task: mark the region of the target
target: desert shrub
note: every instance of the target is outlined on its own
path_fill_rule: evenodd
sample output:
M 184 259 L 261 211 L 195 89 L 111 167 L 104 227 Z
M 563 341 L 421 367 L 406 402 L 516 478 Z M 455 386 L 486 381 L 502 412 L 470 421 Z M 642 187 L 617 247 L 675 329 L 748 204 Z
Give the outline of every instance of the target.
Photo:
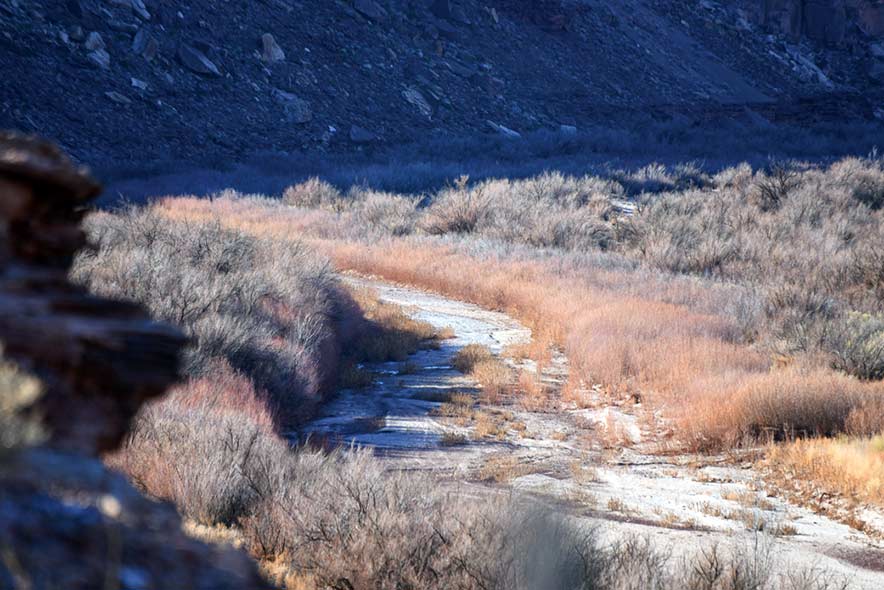
M 744 162 L 736 166 L 726 168 L 721 170 L 712 177 L 712 186 L 720 190 L 729 188 L 740 190 L 746 190 L 753 179 L 753 170 L 750 164 Z
M 308 572 L 315 587 L 334 585 L 338 587 L 425 588 L 593 588 L 600 580 L 605 561 L 604 552 L 597 547 L 591 531 L 583 531 L 538 506 L 522 505 L 507 498 L 480 498 L 465 504 L 424 476 L 385 475 L 377 463 L 360 456 L 345 458 L 312 455 L 298 459 L 304 472 L 296 485 L 268 487 L 276 512 L 261 511 L 279 523 L 246 525 L 246 532 L 271 529 L 285 531 L 274 554 L 284 556 L 297 571 Z
M 833 367 L 864 379 L 875 380 L 884 379 L 884 316 L 855 313 L 850 313 L 845 319 L 842 324 L 828 335 L 827 341 L 828 349 L 834 357 Z
M 838 176 L 843 183 L 850 187 L 850 193 L 853 198 L 874 210 L 878 210 L 884 207 L 884 159 L 871 159 L 847 158 L 832 165 L 832 173 Z
M 87 219 L 87 230 L 95 247 L 78 255 L 71 276 L 97 294 L 134 300 L 146 305 L 154 317 L 180 325 L 193 340 L 185 355 L 186 374 L 195 379 L 208 374 L 219 358 L 254 382 L 256 395 L 265 397 L 273 415 L 283 423 L 292 423 L 305 413 L 299 405 L 317 397 L 331 384 L 338 346 L 332 317 L 348 310 L 329 263 L 297 243 L 274 243 L 220 227 L 218 223 L 188 223 L 171 221 L 153 210 L 129 209 L 116 214 L 99 213 Z
M 337 188 L 325 181 L 317 177 L 312 177 L 302 183 L 290 186 L 284 190 L 282 199 L 285 204 L 297 207 L 308 208 L 324 208 L 339 212 L 347 208 L 348 202 Z
M 614 177 L 623 185 L 627 192 L 631 194 L 650 193 L 658 193 L 666 191 L 681 190 L 706 186 L 711 182 L 709 176 L 702 171 L 699 166 L 693 163 L 681 164 L 673 168 L 656 162 L 632 171 L 619 171 L 614 173 Z
M 421 226 L 426 232 L 436 235 L 451 233 L 471 233 L 480 228 L 486 221 L 491 212 L 491 190 L 494 186 L 493 181 L 481 183 L 472 187 L 468 185 L 469 177 L 460 177 L 453 186 L 449 186 L 437 195 L 421 220 Z
M 413 233 L 418 217 L 416 200 L 408 197 L 374 191 L 358 190 L 353 193 L 352 221 L 363 228 L 377 232 L 383 235 L 401 236 Z
M 110 465 L 124 472 L 134 483 L 154 497 L 174 502 L 180 512 L 187 517 L 203 524 L 234 524 L 252 510 L 255 498 L 240 469 L 245 457 L 266 452 L 266 447 L 277 444 L 272 433 L 233 413 L 218 414 L 207 401 L 198 405 L 190 403 L 188 408 L 168 402 L 149 405 L 143 410 L 133 426 L 123 449 L 107 459 Z
M 800 186 L 802 178 L 799 172 L 788 165 L 777 163 L 772 166 L 769 171 L 757 173 L 752 186 L 752 197 L 754 202 L 763 212 L 777 211 L 793 191 Z
M 469 344 L 459 349 L 455 354 L 451 362 L 453 367 L 459 371 L 466 374 L 470 374 L 478 364 L 484 362 L 494 362 L 494 355 L 486 346 L 478 344 Z
M 872 399 L 852 409 L 846 418 L 845 429 L 850 436 L 861 437 L 880 435 L 884 435 L 884 396 L 880 399 Z
M 868 423 L 875 419 L 871 413 L 880 407 L 876 404 L 884 397 L 884 384 L 863 382 L 855 378 L 821 368 L 793 366 L 748 377 L 729 391 L 708 389 L 705 396 L 697 396 L 682 414 L 680 425 L 684 433 L 692 433 L 694 445 L 700 449 L 722 448 L 741 443 L 746 440 L 805 438 L 832 436 L 848 432 L 858 427 L 860 420 Z M 705 389 L 708 384 L 697 384 Z M 862 418 L 857 412 L 866 412 Z

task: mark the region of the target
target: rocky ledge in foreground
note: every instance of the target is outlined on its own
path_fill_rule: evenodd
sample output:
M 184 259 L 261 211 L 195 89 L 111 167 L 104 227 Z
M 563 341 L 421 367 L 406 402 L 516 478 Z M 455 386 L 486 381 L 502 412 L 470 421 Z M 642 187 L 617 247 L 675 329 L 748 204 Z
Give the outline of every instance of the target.
M 247 555 L 229 548 L 208 546 L 184 535 L 178 514 L 172 506 L 146 499 L 118 474 L 108 471 L 96 455 L 118 448 L 141 404 L 162 394 L 179 376 L 178 354 L 187 341 L 176 329 L 152 321 L 140 306 L 92 296 L 66 279 L 75 252 L 85 244 L 79 224 L 89 202 L 100 192 L 97 184 L 52 146 L 30 137 L 0 133 L 0 335 L 5 359 L 15 361 L 0 367 L 0 588 L 66 589 L 121 588 L 136 590 L 177 588 L 234 589 L 266 587 Z M 42 446 L 33 443 L 37 431 L 44 433 Z M 22 375 L 21 370 L 39 378 L 40 385 Z

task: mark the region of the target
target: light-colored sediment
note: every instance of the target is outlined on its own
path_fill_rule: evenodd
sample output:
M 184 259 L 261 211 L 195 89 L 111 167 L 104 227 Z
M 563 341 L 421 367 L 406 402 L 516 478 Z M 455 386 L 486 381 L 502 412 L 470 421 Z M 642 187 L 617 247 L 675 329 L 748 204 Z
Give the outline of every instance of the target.
M 458 426 L 452 419 L 432 414 L 440 392 L 478 392 L 475 382 L 450 367 L 450 358 L 460 347 L 475 343 L 486 345 L 498 356 L 510 345 L 530 342 L 531 331 L 506 315 L 412 288 L 359 278 L 346 279 L 376 290 L 381 300 L 401 305 L 409 315 L 440 328 L 451 327 L 456 335 L 437 349 L 420 351 L 410 358 L 407 374 L 400 373 L 401 363 L 386 363 L 369 367 L 376 375 L 375 385 L 363 390 L 343 391 L 301 435 L 327 438 L 334 442 L 372 447 L 391 469 L 426 470 L 463 487 L 503 488 L 507 486 L 547 499 L 571 515 L 599 528 L 601 536 L 612 541 L 630 533 L 648 537 L 662 549 L 686 557 L 717 544 L 723 548 L 756 547 L 760 539 L 773 545 L 772 559 L 798 567 L 820 568 L 849 580 L 852 588 L 874 590 L 884 588 L 884 545 L 867 534 L 793 504 L 766 485 L 751 463 L 722 457 L 659 454 L 647 421 L 641 419 L 641 406 L 615 407 L 600 401 L 587 409 L 561 403 L 555 411 L 533 412 L 514 402 L 479 409 L 507 414 L 508 433 L 502 438 L 476 440 L 471 426 Z M 567 360 L 556 354 L 543 375 L 547 384 L 561 383 L 567 372 Z M 865 514 L 867 522 L 884 522 L 881 514 Z M 496 474 L 502 483 L 488 483 L 489 474 Z M 524 432 L 508 427 L 523 422 Z M 761 536 L 755 528 L 774 533 Z

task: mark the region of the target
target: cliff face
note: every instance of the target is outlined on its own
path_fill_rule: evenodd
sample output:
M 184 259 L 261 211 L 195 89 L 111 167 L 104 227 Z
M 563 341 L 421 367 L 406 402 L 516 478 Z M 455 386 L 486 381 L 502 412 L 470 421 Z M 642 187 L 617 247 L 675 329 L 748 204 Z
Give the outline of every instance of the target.
M 757 22 L 766 28 L 786 35 L 795 40 L 805 37 L 811 40 L 832 45 L 837 45 L 843 42 L 853 25 L 868 36 L 877 37 L 884 35 L 884 3 L 880 0 L 752 0 L 749 4 Z

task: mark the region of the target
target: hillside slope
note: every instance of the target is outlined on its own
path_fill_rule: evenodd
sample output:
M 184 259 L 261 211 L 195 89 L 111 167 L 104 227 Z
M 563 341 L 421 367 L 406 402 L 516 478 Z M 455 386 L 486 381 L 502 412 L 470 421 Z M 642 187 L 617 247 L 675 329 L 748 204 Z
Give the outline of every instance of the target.
M 477 134 L 497 134 L 600 124 L 623 126 L 643 117 L 747 116 L 744 105 L 773 121 L 799 97 L 813 97 L 823 108 L 804 109 L 826 117 L 871 117 L 876 107 L 870 96 L 881 83 L 872 76 L 882 69 L 884 50 L 874 43 L 879 32 L 852 21 L 842 22 L 838 39 L 808 39 L 805 28 L 785 29 L 778 1 L 595 0 L 273 0 L 225 3 L 218 0 L 56 0 L 46 3 L 0 0 L 0 51 L 5 81 L 0 87 L 0 126 L 43 133 L 61 142 L 79 158 L 98 165 L 172 161 L 213 165 L 238 160 L 256 152 L 343 151 Z

